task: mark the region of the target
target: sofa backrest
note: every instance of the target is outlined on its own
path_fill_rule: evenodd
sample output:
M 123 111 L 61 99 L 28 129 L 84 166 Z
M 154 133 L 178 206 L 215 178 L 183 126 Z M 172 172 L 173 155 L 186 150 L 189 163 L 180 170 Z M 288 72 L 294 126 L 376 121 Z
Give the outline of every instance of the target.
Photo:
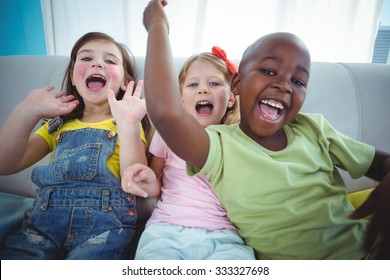
M 322 113 L 334 127 L 349 136 L 372 145 L 379 149 L 390 153 L 390 112 L 389 108 L 390 102 L 390 65 L 362 63 L 337 63 L 313 62 L 307 96 L 302 111 L 312 113 Z M 3 124 L 15 106 L 33 89 L 51 85 L 55 86 L 58 91 L 61 87 L 62 79 L 68 63 L 69 58 L 65 56 L 2 56 L 0 60 L 0 83 L 2 90 L 1 97 L 0 124 Z M 8 192 L 30 196 L 34 195 L 36 186 L 29 180 L 32 167 L 17 174 L 5 176 L 0 176 L 0 191 Z M 348 175 L 342 172 L 350 192 L 369 187 L 375 186 L 375 182 L 367 179 L 352 180 Z M 138 70 L 138 78 L 142 79 L 143 75 L 144 57 L 137 57 L 135 62 Z M 177 73 L 186 58 L 174 58 L 174 63 Z M 36 164 L 42 164 L 48 162 L 46 158 Z

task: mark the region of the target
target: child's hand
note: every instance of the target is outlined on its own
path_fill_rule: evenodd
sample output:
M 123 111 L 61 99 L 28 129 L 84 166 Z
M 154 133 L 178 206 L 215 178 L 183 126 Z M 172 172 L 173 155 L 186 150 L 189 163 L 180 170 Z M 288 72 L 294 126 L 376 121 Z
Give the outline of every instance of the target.
M 151 26 L 156 23 L 163 23 L 167 28 L 169 31 L 169 24 L 164 12 L 162 8 L 166 6 L 168 4 L 167 1 L 161 0 L 154 0 L 150 1 L 145 9 L 143 18 L 143 22 L 145 27 L 147 31 L 149 31 Z
M 133 94 L 134 82 L 132 81 L 128 84 L 127 88 L 122 100 L 116 100 L 114 92 L 110 89 L 108 92 L 108 100 L 112 115 L 117 123 L 122 122 L 122 123 L 137 124 L 142 120 L 146 113 L 146 109 L 145 100 L 140 98 L 142 92 L 143 82 L 142 80 L 137 83 L 137 85 L 135 90 Z
M 375 188 L 365 202 L 352 213 L 350 218 L 357 219 L 361 219 L 371 214 L 373 215 L 372 219 L 368 227 L 365 238 L 364 249 L 368 252 L 373 250 L 374 255 L 373 257 L 381 259 L 390 259 L 390 174 Z
M 154 196 L 156 189 L 158 193 L 160 188 L 156 176 L 152 169 L 145 165 L 139 163 L 135 163 L 130 166 L 123 172 L 122 179 L 122 187 L 124 191 L 146 198 L 151 194 Z
M 79 104 L 79 101 L 74 99 L 74 96 L 70 95 L 66 96 L 66 92 L 61 91 L 54 93 L 49 93 L 55 88 L 52 86 L 48 86 L 48 87 L 36 89 L 29 93 L 29 94 L 23 102 L 26 109 L 28 111 L 35 117 L 40 118 L 50 118 L 58 116 L 67 114 L 73 111 L 75 107 Z

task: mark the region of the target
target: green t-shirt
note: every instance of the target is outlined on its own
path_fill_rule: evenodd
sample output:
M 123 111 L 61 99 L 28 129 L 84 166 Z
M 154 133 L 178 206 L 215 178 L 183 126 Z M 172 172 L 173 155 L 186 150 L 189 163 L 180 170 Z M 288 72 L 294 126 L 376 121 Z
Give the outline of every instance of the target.
M 247 244 L 253 247 L 258 259 L 359 259 L 365 256 L 361 250 L 366 224 L 364 220 L 352 220 L 347 217 L 355 209 L 346 198 L 347 189 L 336 166 L 348 171 L 352 177 L 356 178 L 364 175 L 370 166 L 375 152 L 373 147 L 356 141 L 338 132 L 320 115 L 299 114 L 294 122 L 284 128 L 289 143 L 286 148 L 280 151 L 270 151 L 259 145 L 241 131 L 238 125 L 227 126 L 223 125 L 211 126 L 207 128 L 211 143 L 208 158 L 204 166 L 200 171 L 189 165 L 187 169 L 189 174 L 200 172 L 206 175 L 211 182 L 213 190 Z

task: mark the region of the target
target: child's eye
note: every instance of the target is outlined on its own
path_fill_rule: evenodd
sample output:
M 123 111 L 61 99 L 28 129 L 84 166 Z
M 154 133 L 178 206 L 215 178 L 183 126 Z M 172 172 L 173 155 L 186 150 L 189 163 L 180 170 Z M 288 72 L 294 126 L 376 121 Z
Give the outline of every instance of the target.
M 115 62 L 109 59 L 106 59 L 105 62 L 109 64 L 117 64 Z
M 298 79 L 294 79 L 292 80 L 293 82 L 294 83 L 300 86 L 306 86 L 306 85 L 302 80 Z
M 93 59 L 90 57 L 82 57 L 81 60 L 84 61 L 90 61 Z
M 198 83 L 191 83 L 187 86 L 190 87 L 194 88 L 198 86 Z
M 210 82 L 210 86 L 211 86 L 215 87 L 221 85 L 217 82 Z
M 276 74 L 273 70 L 269 69 L 261 69 L 261 72 L 267 75 L 272 76 L 276 75 Z

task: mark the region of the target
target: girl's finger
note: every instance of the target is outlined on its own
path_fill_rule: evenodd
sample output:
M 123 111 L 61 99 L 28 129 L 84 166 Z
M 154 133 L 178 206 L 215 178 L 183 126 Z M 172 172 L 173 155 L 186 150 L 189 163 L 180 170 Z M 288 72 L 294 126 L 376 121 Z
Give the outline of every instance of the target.
M 127 186 L 124 187 L 125 192 L 126 191 L 134 194 L 141 197 L 146 198 L 148 197 L 148 193 L 144 190 L 138 185 L 135 183 L 130 181 L 130 182 L 127 183 Z
M 49 92 L 55 88 L 54 86 L 48 86 L 44 88 L 44 90 Z
M 123 99 L 129 96 L 132 96 L 133 92 L 134 85 L 134 81 L 130 81 L 127 86 L 126 91 L 123 97 Z
M 53 95 L 55 98 L 59 98 L 65 96 L 66 94 L 66 92 L 64 91 L 58 91 L 60 92 L 53 93 Z M 48 91 L 46 87 L 45 90 L 47 90 Z
M 143 85 L 144 84 L 143 80 L 139 80 L 141 81 L 138 81 L 136 88 L 133 94 L 134 97 L 140 98 L 142 93 Z
M 135 181 L 134 183 L 134 179 L 137 175 L 136 174 L 141 170 L 139 166 L 133 166 L 127 168 L 122 177 L 122 186 L 123 190 L 130 193 L 134 193 L 136 195 L 147 198 L 148 194 L 145 190 L 143 190 Z

